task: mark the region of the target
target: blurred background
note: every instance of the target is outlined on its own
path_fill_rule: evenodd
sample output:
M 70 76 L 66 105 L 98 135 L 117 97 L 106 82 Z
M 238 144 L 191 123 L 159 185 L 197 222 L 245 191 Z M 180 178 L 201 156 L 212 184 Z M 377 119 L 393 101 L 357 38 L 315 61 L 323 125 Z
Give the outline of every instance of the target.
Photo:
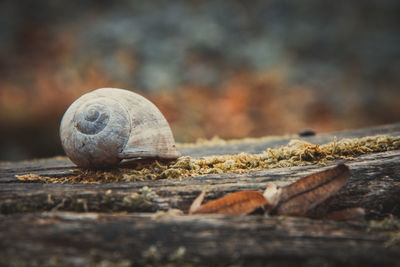
M 332 1 L 306 0 L 230 1 L 193 0 L 171 1 L 152 0 L 144 1 L 122 0 L 118 1 L 2 0 L 0 7 L 0 160 L 17 160 L 58 155 L 63 154 L 58 135 L 58 126 L 64 112 L 71 103 L 82 94 L 100 87 L 118 87 L 132 90 L 145 96 L 155 103 L 167 118 L 178 142 L 192 142 L 199 138 L 209 138 L 216 136 L 227 139 L 271 135 L 295 134 L 304 129 L 325 132 L 398 122 L 400 118 L 400 2 L 396 0 Z

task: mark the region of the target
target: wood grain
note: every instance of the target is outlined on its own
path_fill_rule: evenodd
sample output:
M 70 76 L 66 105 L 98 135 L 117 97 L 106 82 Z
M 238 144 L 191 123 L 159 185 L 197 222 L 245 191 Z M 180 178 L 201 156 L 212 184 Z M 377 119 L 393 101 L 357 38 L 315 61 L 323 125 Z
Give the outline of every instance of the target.
M 371 228 L 371 219 L 381 219 L 392 215 L 395 221 L 400 215 L 400 150 L 381 153 L 367 154 L 350 161 L 334 161 L 322 166 L 307 166 L 259 170 L 240 173 L 215 174 L 171 180 L 139 181 L 128 183 L 86 184 L 55 184 L 23 183 L 15 178 L 16 174 L 32 173 L 55 177 L 70 175 L 74 165 L 64 158 L 8 163 L 0 163 L 0 266 L 111 266 L 144 266 L 176 265 L 215 266 L 227 265 L 248 266 L 265 266 L 265 262 L 273 266 L 297 266 L 301 265 L 328 266 L 396 266 L 400 262 L 399 243 L 393 242 L 393 238 L 399 230 L 396 226 L 377 228 Z M 286 186 L 305 176 L 331 168 L 344 162 L 350 169 L 350 178 L 343 188 L 325 202 L 315 207 L 309 216 L 320 217 L 342 209 L 360 207 L 365 209 L 367 221 L 357 222 L 339 222 L 298 217 L 254 215 L 242 216 L 200 215 L 193 216 L 181 215 L 175 209 L 188 213 L 190 205 L 203 189 L 207 189 L 207 202 L 240 190 L 263 191 L 269 181 L 281 186 Z M 203 146 L 182 149 L 184 155 L 199 156 L 243 152 L 259 152 L 268 148 L 287 144 L 287 137 L 270 141 L 227 144 L 223 146 Z M 335 138 L 368 136 L 378 134 L 400 135 L 400 123 L 391 125 L 301 138 L 314 143 L 327 143 Z
M 218 216 L 214 215 L 192 216 L 179 216 L 167 214 L 112 214 L 51 212 L 53 213 L 18 214 L 0 217 L 0 230 L 2 234 L 0 242 L 0 264 L 15 264 L 35 263 L 40 266 L 60 264 L 86 266 L 91 263 L 95 266 L 114 263 L 118 266 L 162 266 L 166 264 L 179 265 L 185 264 L 206 266 L 236 265 L 247 266 L 265 266 L 266 261 L 273 266 L 307 266 L 311 265 L 324 266 L 396 266 L 400 258 L 398 246 L 386 247 L 385 243 L 390 239 L 390 232 L 382 230 L 368 231 L 368 223 L 347 223 L 313 220 L 304 218 L 250 216 Z

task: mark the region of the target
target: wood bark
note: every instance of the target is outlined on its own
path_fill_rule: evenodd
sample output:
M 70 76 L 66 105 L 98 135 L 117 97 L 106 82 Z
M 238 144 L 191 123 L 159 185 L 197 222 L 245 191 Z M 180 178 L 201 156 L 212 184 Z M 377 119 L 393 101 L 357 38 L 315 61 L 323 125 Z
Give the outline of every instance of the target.
M 171 180 L 142 181 L 100 184 L 56 184 L 24 183 L 15 178 L 16 174 L 32 173 L 55 177 L 70 175 L 74 165 L 64 158 L 0 164 L 0 265 L 108 265 L 161 265 L 165 264 L 224 265 L 228 264 L 263 266 L 267 263 L 274 265 L 313 265 L 340 266 L 379 265 L 396 266 L 400 261 L 399 242 L 392 242 L 400 230 L 399 226 L 371 228 L 371 221 L 393 216 L 394 220 L 400 216 L 400 150 L 387 152 L 367 154 L 350 161 L 334 161 L 325 166 L 292 167 L 249 171 L 242 173 L 215 174 Z M 336 194 L 309 214 L 310 218 L 251 215 L 246 216 L 186 215 L 191 203 L 204 188 L 207 192 L 205 201 L 241 190 L 256 190 L 262 192 L 270 180 L 281 186 L 292 183 L 301 177 L 332 167 L 340 162 L 349 166 L 351 173 L 350 181 Z M 183 154 L 197 156 L 244 152 L 256 153 L 271 147 L 286 145 L 289 139 L 284 138 L 267 141 L 236 143 L 217 146 L 201 146 L 182 149 Z M 369 136 L 380 133 L 396 136 L 400 135 L 400 124 L 301 138 L 313 143 L 326 143 L 336 138 Z M 358 222 L 339 222 L 312 219 L 316 214 L 359 206 L 366 210 L 366 220 Z M 184 214 L 179 214 L 175 209 L 181 210 Z

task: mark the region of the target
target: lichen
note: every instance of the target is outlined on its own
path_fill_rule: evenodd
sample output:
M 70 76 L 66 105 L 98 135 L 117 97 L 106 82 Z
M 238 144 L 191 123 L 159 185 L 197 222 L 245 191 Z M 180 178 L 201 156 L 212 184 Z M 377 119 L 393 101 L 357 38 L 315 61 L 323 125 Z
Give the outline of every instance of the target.
M 132 208 L 134 209 L 138 207 L 152 207 L 153 205 L 152 200 L 158 197 L 156 193 L 146 186 L 139 190 L 139 192 L 135 192 L 131 194 L 124 197 L 122 203 L 125 208 Z
M 186 248 L 182 246 L 181 245 L 178 249 L 169 256 L 169 260 L 174 262 L 175 261 L 179 261 L 183 259 L 185 254 L 186 254 Z
M 30 182 L 57 183 L 100 183 L 143 180 L 169 179 L 212 174 L 216 174 L 232 172 L 242 172 L 251 170 L 298 166 L 302 166 L 316 164 L 325 164 L 329 161 L 337 159 L 346 159 L 351 160 L 360 155 L 369 153 L 380 152 L 395 150 L 400 148 L 400 136 L 395 137 L 382 135 L 368 137 L 337 140 L 323 145 L 317 144 L 313 144 L 300 140 L 292 140 L 287 144 L 289 145 L 274 149 L 269 148 L 261 154 L 255 154 L 241 153 L 236 155 L 214 156 L 200 158 L 182 157 L 175 161 L 168 164 L 157 161 L 143 163 L 139 163 L 133 168 L 119 168 L 108 170 L 84 170 L 80 169 L 74 170 L 72 175 L 59 178 L 45 177 L 34 174 L 20 175 L 16 176 L 19 180 Z
M 162 256 L 158 249 L 156 245 L 151 245 L 148 249 L 143 251 L 142 253 L 142 257 L 149 261 L 156 263 L 159 263 L 161 260 Z
M 376 230 L 387 230 L 391 231 L 396 230 L 400 230 L 400 220 L 393 217 L 394 216 L 391 216 L 387 217 L 382 220 L 373 220 L 369 221 L 368 229 L 368 233 L 369 232 Z
M 369 221 L 367 232 L 380 231 L 384 231 L 389 233 L 389 235 L 388 239 L 385 243 L 386 248 L 387 247 L 391 247 L 400 244 L 400 220 L 392 216 L 391 216 L 379 221 L 373 220 Z

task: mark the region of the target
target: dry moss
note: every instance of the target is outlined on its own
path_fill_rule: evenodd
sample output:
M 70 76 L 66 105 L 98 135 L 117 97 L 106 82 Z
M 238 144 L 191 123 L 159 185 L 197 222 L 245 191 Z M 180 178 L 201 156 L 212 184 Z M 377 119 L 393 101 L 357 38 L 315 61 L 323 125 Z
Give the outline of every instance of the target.
M 379 135 L 370 137 L 336 140 L 330 143 L 323 145 L 309 143 L 299 140 L 291 140 L 288 145 L 275 149 L 269 149 L 260 154 L 254 154 L 242 153 L 237 155 L 215 156 L 201 158 L 181 157 L 176 161 L 168 164 L 164 164 L 157 161 L 146 163 L 139 163 L 133 168 L 121 168 L 109 170 L 73 170 L 74 174 L 68 177 L 58 178 L 44 177 L 32 174 L 17 176 L 18 179 L 25 181 L 35 181 L 47 183 L 96 183 L 163 179 L 178 178 L 208 174 L 234 172 L 241 172 L 250 170 L 309 165 L 316 164 L 324 164 L 330 160 L 341 159 L 353 159 L 357 156 L 368 153 L 381 152 L 398 149 L 400 148 L 400 137 L 395 137 Z

